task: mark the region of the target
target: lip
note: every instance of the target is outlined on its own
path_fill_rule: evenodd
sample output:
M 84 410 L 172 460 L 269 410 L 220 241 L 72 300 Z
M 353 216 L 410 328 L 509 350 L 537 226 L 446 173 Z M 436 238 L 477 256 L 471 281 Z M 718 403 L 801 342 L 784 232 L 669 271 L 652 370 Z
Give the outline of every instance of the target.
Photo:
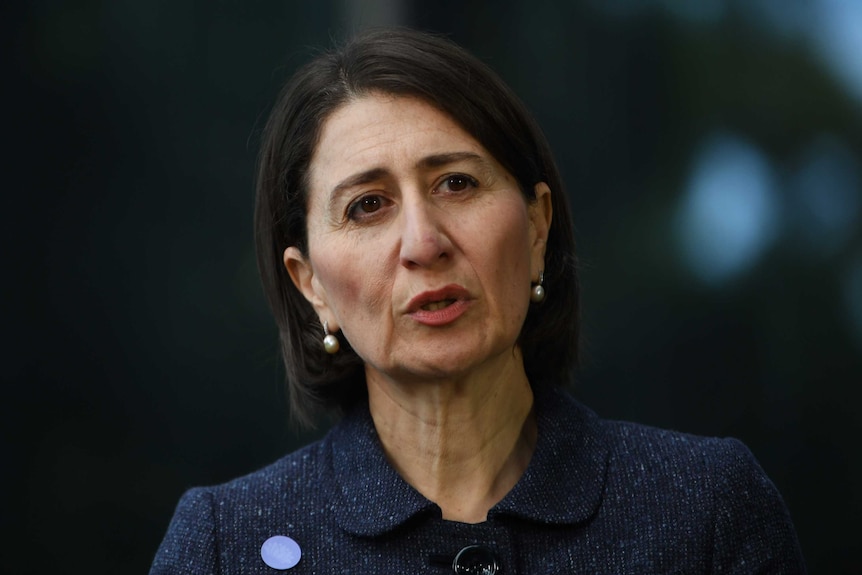
M 472 299 L 468 291 L 460 285 L 452 284 L 439 289 L 423 292 L 411 299 L 406 309 L 406 314 L 419 323 L 430 326 L 443 326 L 453 322 L 466 312 L 471 303 Z M 443 308 L 435 310 L 423 310 L 422 306 L 444 300 L 455 300 L 451 304 Z

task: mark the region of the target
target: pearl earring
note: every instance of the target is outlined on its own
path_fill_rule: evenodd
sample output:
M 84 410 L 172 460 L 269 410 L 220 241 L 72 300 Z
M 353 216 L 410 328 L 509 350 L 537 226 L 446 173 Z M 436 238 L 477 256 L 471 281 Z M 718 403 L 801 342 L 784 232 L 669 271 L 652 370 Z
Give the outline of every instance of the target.
M 538 283 L 532 286 L 530 298 L 532 302 L 536 303 L 540 303 L 544 300 L 545 296 L 545 290 L 543 286 L 543 271 L 540 271 Z
M 325 351 L 329 354 L 334 354 L 338 352 L 340 347 L 340 343 L 336 336 L 329 333 L 328 328 L 328 322 L 323 321 L 323 327 L 324 333 L 323 344 Z

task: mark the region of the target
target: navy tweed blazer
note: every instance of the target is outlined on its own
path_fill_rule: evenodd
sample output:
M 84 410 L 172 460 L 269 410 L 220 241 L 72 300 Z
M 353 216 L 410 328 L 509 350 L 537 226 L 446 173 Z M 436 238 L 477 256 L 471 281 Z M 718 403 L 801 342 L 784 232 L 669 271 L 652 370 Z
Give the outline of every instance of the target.
M 440 509 L 408 485 L 387 462 L 366 405 L 357 407 L 322 439 L 254 473 L 219 486 L 192 489 L 183 495 L 150 570 L 151 575 L 208 574 L 411 574 L 445 575 L 453 572 L 452 559 L 467 545 L 481 545 L 495 553 L 502 575 L 585 574 L 798 574 L 806 572 L 791 519 L 782 498 L 747 448 L 737 440 L 700 437 L 600 418 L 561 389 L 546 390 L 536 394 L 537 448 L 523 477 L 480 525 L 442 520 Z M 266 565 L 261 554 L 261 544 L 274 535 L 288 536 L 298 544 L 301 554 L 298 564 L 283 571 Z

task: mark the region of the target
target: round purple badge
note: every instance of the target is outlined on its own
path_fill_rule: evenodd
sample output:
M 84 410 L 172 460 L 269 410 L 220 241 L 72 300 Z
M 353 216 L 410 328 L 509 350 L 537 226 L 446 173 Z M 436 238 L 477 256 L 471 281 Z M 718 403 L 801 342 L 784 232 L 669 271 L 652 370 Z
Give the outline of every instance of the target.
M 299 546 L 294 540 L 289 537 L 280 535 L 276 535 L 266 540 L 261 547 L 261 556 L 264 562 L 270 567 L 280 570 L 284 570 L 289 569 L 297 565 L 301 557 L 301 551 Z

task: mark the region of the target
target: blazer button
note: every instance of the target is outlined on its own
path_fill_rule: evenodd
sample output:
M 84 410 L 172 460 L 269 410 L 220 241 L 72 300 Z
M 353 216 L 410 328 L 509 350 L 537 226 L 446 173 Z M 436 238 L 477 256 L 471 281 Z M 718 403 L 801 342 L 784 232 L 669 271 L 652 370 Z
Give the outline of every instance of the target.
M 484 546 L 476 545 L 471 545 L 460 550 L 453 561 L 453 569 L 455 574 L 460 575 L 494 575 L 500 571 L 500 565 L 497 560 L 496 556 L 491 550 Z

